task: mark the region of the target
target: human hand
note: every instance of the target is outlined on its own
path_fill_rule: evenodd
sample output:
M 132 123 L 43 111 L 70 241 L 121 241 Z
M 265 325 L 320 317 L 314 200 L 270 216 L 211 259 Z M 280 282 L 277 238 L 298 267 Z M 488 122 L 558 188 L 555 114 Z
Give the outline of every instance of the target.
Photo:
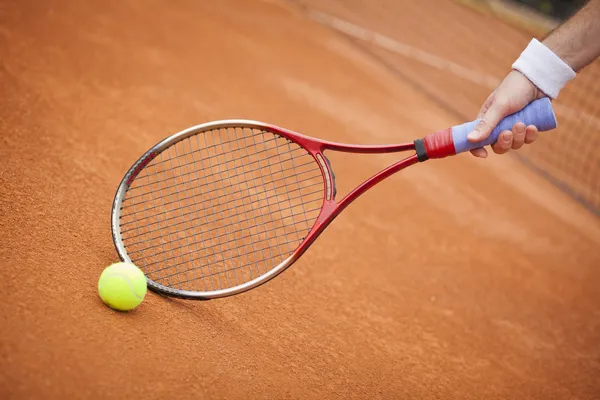
M 546 96 L 530 81 L 518 71 L 512 70 L 501 83 L 490 95 L 482 106 L 477 117 L 480 121 L 475 128 L 467 137 L 470 142 L 475 143 L 485 140 L 504 117 L 519 111 L 533 101 Z M 512 129 L 501 132 L 496 143 L 491 146 L 492 150 L 497 154 L 503 154 L 512 149 L 519 149 L 525 144 L 533 143 L 537 139 L 538 129 L 532 125 L 526 126 L 520 121 L 514 125 Z M 487 157 L 488 153 L 486 149 L 482 147 L 471 150 L 472 155 L 482 158 Z

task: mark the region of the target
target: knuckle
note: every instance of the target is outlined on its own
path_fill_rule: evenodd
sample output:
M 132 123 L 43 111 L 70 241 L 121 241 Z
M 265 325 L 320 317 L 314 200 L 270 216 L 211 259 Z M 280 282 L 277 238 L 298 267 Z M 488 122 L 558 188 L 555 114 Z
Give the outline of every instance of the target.
M 521 128 L 523 127 L 515 126 L 513 129 L 513 134 L 515 139 L 520 140 L 522 140 L 525 136 L 526 134 L 525 129 Z
M 511 108 L 511 103 L 510 98 L 504 95 L 500 95 L 496 97 L 495 102 L 494 102 L 496 107 L 500 110 L 504 112 Z
M 489 125 L 489 124 L 485 118 L 485 115 L 479 122 L 477 125 L 477 129 L 481 130 L 482 129 L 486 129 Z
M 489 133 L 493 130 L 494 126 L 494 124 L 489 121 L 489 116 L 484 116 L 479 122 L 477 125 L 476 130 L 482 134 L 489 135 Z
M 526 127 L 524 123 L 520 122 L 519 122 L 515 124 L 514 129 L 515 132 L 521 134 L 525 134 L 526 132 Z

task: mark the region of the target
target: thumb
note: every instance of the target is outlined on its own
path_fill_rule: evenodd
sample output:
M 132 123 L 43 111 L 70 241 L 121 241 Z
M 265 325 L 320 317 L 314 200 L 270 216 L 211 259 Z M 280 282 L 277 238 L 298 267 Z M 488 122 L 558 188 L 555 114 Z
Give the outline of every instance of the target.
M 473 131 L 469 133 L 467 137 L 470 142 L 478 142 L 487 138 L 498 124 L 508 113 L 508 108 L 502 102 L 495 100 L 485 112 L 476 126 Z

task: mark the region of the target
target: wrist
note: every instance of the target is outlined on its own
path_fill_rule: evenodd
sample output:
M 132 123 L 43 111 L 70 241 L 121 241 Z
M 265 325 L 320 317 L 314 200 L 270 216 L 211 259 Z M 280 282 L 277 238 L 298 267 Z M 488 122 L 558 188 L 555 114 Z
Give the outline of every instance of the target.
M 528 101 L 533 101 L 545 97 L 550 97 L 541 90 L 541 89 L 537 87 L 535 83 L 533 82 L 526 76 L 521 72 L 515 69 L 513 69 L 509 72 L 509 76 L 514 75 L 518 76 L 520 80 L 522 80 L 527 87 L 527 95 Z
M 514 70 L 518 71 L 550 98 L 555 99 L 567 82 L 575 78 L 576 74 L 574 70 L 546 46 L 535 39 L 533 39 L 512 66 Z

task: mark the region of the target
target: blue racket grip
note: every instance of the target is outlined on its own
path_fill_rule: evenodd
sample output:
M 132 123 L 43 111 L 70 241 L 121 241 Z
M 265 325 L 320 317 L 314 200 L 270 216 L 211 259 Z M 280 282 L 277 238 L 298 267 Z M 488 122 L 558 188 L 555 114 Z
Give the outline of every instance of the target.
M 539 131 L 548 131 L 557 128 L 557 121 L 549 98 L 545 97 L 532 102 L 520 111 L 504 118 L 494 129 L 488 138 L 482 141 L 475 143 L 471 143 L 466 136 L 478 125 L 479 120 L 469 122 L 436 132 L 414 142 L 419 161 L 424 161 L 431 158 L 441 158 L 465 152 L 474 149 L 494 144 L 497 140 L 502 131 L 511 130 L 516 123 L 521 122 L 527 126 L 532 125 L 536 126 Z
M 533 102 L 520 111 L 504 118 L 500 122 L 487 139 L 477 143 L 472 143 L 468 141 L 467 136 L 475 128 L 479 121 L 477 120 L 453 127 L 452 134 L 456 154 L 493 144 L 496 142 L 501 132 L 507 130 L 511 130 L 516 123 L 523 122 L 526 126 L 533 125 L 537 127 L 538 131 L 542 132 L 551 130 L 557 128 L 557 121 L 549 98 L 545 97 Z

